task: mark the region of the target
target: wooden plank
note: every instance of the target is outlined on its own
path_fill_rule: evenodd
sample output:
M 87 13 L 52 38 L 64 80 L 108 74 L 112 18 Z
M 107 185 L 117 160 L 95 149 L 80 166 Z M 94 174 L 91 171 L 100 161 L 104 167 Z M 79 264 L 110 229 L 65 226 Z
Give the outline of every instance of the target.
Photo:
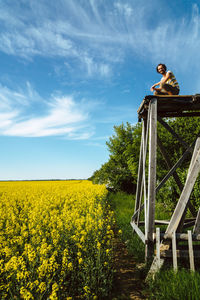
M 140 150 L 139 163 L 138 170 L 137 183 L 136 194 L 135 207 L 135 211 L 137 211 L 139 207 L 140 196 L 142 192 L 142 179 L 143 175 L 142 173 L 143 169 L 142 171 L 143 159 L 143 154 L 142 152 L 144 139 L 143 134 L 143 129 L 142 131 L 141 139 Z
M 186 233 L 176 233 L 176 238 L 177 240 L 188 241 L 188 234 Z M 200 241 L 200 234 L 192 234 L 192 237 L 193 241 Z M 161 233 L 160 235 L 162 240 L 163 237 L 164 238 L 165 233 Z M 170 240 L 170 237 L 169 238 Z
M 131 221 L 130 223 L 132 227 L 137 234 L 140 238 L 145 245 L 145 235 L 144 234 L 137 225 L 134 221 Z
M 168 220 L 169 221 L 165 220 L 155 220 L 155 225 L 168 225 L 170 221 Z M 146 223 L 144 221 L 140 221 L 139 224 L 139 225 L 143 225 Z
M 149 271 L 145 280 L 145 282 L 149 282 L 151 280 L 155 278 L 155 274 L 158 272 L 163 265 L 164 263 L 164 259 L 162 258 L 160 258 L 160 263 L 158 267 L 157 258 L 158 257 L 154 257 L 154 258 Z
M 148 137 L 149 133 L 150 115 L 150 110 L 148 111 L 147 122 L 144 124 L 147 126 L 144 126 L 144 136 L 143 151 L 143 155 L 144 159 L 143 160 L 143 185 L 144 191 L 143 189 L 144 199 L 144 211 L 145 229 L 145 233 L 147 230 L 147 199 L 146 182 L 146 170 L 145 172 L 146 167 L 146 163 L 147 149 Z
M 161 117 L 166 117 L 170 118 L 179 117 L 198 117 L 200 116 L 200 112 L 178 112 L 180 113 L 176 112 L 169 112 L 161 111 L 163 112 L 158 112 L 158 115 Z
M 187 175 L 187 178 L 186 181 L 188 178 L 191 174 L 192 167 L 195 162 L 197 154 L 200 149 L 200 139 L 199 136 L 196 140 L 195 146 L 193 152 L 192 158 L 190 164 Z
M 156 256 L 157 260 L 158 268 L 160 268 L 160 229 L 158 226 L 156 229 Z
M 156 99 L 152 99 L 150 107 L 151 109 L 150 115 L 149 136 L 149 157 L 148 188 L 148 192 L 147 213 L 147 230 L 145 233 L 145 237 L 148 242 L 147 241 L 146 252 L 146 259 L 152 256 L 153 254 L 153 234 L 154 230 L 155 208 L 155 201 L 156 191 L 155 193 L 156 185 L 156 163 L 157 133 L 157 101 Z
M 200 234 L 200 210 L 199 208 L 197 215 L 194 227 L 193 232 L 193 233 L 197 235 Z
M 189 148 L 189 145 L 175 132 L 162 118 L 158 116 L 158 119 L 159 123 L 163 125 L 163 127 L 165 127 L 168 131 L 169 132 L 185 147 L 183 148 L 187 148 L 185 149 Z M 191 151 L 192 153 L 192 150 Z
M 177 228 L 181 220 L 182 216 L 184 212 L 191 193 L 197 177 L 199 173 L 200 169 L 200 149 L 196 155 L 196 158 L 192 165 L 189 178 L 187 179 L 184 187 L 179 200 L 177 204 L 169 224 L 168 226 L 164 237 L 166 238 L 171 235 L 173 231 L 177 230 Z
M 197 154 L 200 149 L 200 138 L 197 138 L 194 149 L 192 157 L 189 168 L 187 174 L 186 183 L 188 179 L 192 174 L 191 172 L 192 168 L 193 167 L 197 157 Z M 188 202 L 187 204 L 184 212 L 182 216 L 181 220 L 177 229 L 178 232 L 181 232 L 184 226 L 184 220 L 186 216 L 187 211 L 187 207 L 189 207 L 191 212 L 192 212 L 193 216 L 196 216 L 195 211 L 188 198 Z M 192 211 L 191 209 L 192 207 Z
M 139 212 L 139 211 L 141 208 L 141 211 L 144 207 L 144 204 L 142 204 L 140 209 L 138 208 L 138 210 L 134 212 L 134 213 L 131 219 L 133 221 L 135 221 L 136 217 Z
M 190 269 L 191 271 L 195 271 L 194 260 L 193 246 L 192 243 L 192 233 L 190 229 L 188 232 L 188 241 L 189 255 L 190 265 Z
M 177 256 L 176 241 L 176 234 L 175 230 L 172 234 L 172 247 L 173 261 L 173 265 L 174 271 L 177 271 L 178 267 L 177 262 Z
M 181 250 L 177 249 L 176 254 L 177 252 L 177 258 L 187 258 L 188 260 L 189 254 L 188 250 Z M 168 250 L 164 251 L 160 251 L 161 259 L 164 258 L 172 258 L 172 250 Z M 195 251 L 194 249 L 193 253 L 195 258 L 200 258 L 200 251 L 198 250 Z

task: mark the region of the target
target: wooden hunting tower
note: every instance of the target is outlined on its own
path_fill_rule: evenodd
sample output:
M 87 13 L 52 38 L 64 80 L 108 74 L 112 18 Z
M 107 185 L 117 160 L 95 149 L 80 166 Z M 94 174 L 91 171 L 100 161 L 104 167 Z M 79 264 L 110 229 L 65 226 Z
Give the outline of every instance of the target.
M 183 240 L 200 241 L 200 209 L 197 214 L 194 208 L 190 202 L 190 196 L 200 170 L 200 138 L 196 136 L 192 145 L 188 145 L 169 125 L 163 118 L 189 117 L 200 116 L 200 95 L 180 96 L 151 96 L 145 97 L 140 106 L 138 112 L 139 121 L 142 121 L 142 131 L 138 172 L 137 188 L 136 195 L 135 210 L 131 220 L 131 226 L 145 245 L 145 258 L 147 259 L 154 256 L 154 247 L 156 243 L 156 255 L 154 258 L 154 264 L 156 260 L 158 269 L 164 260 L 162 257 L 171 256 L 175 257 L 184 253 L 190 257 L 190 250 L 182 250 L 175 247 L 173 241 Z M 170 220 L 155 220 L 155 210 L 156 194 L 170 177 L 173 176 L 180 190 L 180 196 Z M 182 145 L 185 149 L 184 155 L 173 165 L 170 156 L 167 151 L 163 146 L 163 143 L 157 135 L 157 121 L 165 127 Z M 164 178 L 158 183 L 156 178 L 157 150 L 158 145 L 167 165 L 168 169 Z M 186 180 L 184 186 L 181 182 L 176 171 L 180 164 L 191 154 L 191 162 L 188 171 Z M 189 238 L 189 233 L 185 233 L 185 228 L 193 227 L 193 231 Z M 193 217 L 186 220 L 186 210 L 189 209 Z M 189 249 L 192 249 L 192 254 L 200 255 L 200 249 L 194 252 L 190 241 Z M 166 228 L 162 233 L 158 229 L 159 226 Z M 143 220 L 140 219 L 143 214 Z

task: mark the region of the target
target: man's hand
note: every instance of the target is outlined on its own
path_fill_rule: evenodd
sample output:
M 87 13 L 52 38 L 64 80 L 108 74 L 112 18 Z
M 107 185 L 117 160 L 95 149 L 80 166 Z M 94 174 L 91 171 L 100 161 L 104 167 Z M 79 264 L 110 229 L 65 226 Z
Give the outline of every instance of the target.
M 156 89 L 154 84 L 150 89 L 152 92 Z

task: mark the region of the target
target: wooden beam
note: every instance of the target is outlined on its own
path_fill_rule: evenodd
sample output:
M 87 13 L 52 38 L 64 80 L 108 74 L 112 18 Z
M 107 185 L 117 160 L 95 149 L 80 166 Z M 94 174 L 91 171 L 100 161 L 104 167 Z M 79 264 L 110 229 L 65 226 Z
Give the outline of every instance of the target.
M 187 204 L 195 182 L 200 170 L 200 149 L 197 153 L 193 153 L 194 156 L 195 154 L 195 158 L 190 169 L 190 174 L 186 181 L 185 185 L 182 192 L 179 200 L 177 204 L 167 229 L 164 237 L 167 238 L 167 237 L 172 235 L 172 232 L 177 230 L 178 227 L 185 210 Z
M 158 268 L 160 268 L 161 263 L 160 260 L 160 229 L 158 226 L 156 229 L 156 255 Z
M 200 112 L 179 112 L 181 113 L 173 112 L 162 112 L 164 111 L 160 112 L 162 111 L 158 112 L 158 115 L 161 117 L 171 118 L 180 117 L 198 117 L 200 116 Z
M 189 254 L 188 250 L 181 250 L 177 249 L 177 257 L 180 258 L 187 258 L 188 260 Z M 171 258 L 172 256 L 172 250 L 167 250 L 165 251 L 161 251 L 160 254 L 161 258 Z M 194 257 L 196 258 L 200 258 L 200 251 L 198 250 L 194 250 L 193 253 Z
M 148 192 L 147 213 L 147 228 L 145 234 L 145 239 L 147 240 L 146 251 L 146 256 L 145 254 L 146 259 L 150 258 L 153 254 L 154 250 L 153 239 L 153 235 L 155 223 L 155 202 L 156 190 L 155 192 L 156 186 L 156 164 L 157 136 L 157 102 L 156 98 L 151 100 L 150 109 L 149 142 L 149 166 L 148 179 L 149 177 L 148 186 Z
M 165 183 L 173 174 L 176 170 L 182 163 L 190 153 L 190 151 L 191 150 L 187 149 L 182 156 L 171 169 L 165 176 L 157 187 L 156 190 L 157 193 L 160 189 Z M 189 148 L 191 148 L 190 146 Z
M 139 202 L 142 191 L 142 183 L 143 171 L 142 167 L 143 163 L 143 145 L 144 141 L 143 130 L 142 131 L 140 147 L 139 165 L 138 168 L 137 185 L 136 192 L 135 209 L 135 211 L 137 211 L 139 206 Z M 144 125 L 144 122 L 143 123 Z
M 168 154 L 163 145 L 159 137 L 157 137 L 157 142 L 161 152 L 166 162 L 167 166 L 169 169 L 173 168 L 173 165 Z M 184 186 L 183 185 L 176 171 L 173 171 L 175 172 L 171 175 L 173 176 L 176 183 L 179 188 L 180 192 L 181 192 Z M 191 203 L 189 202 L 188 206 L 189 206 L 190 211 L 193 216 L 196 216 L 196 212 L 195 209 Z M 162 186 L 159 187 L 159 188 L 160 189 Z M 164 181 L 163 184 L 165 183 Z
M 159 123 L 163 125 L 168 131 L 169 132 L 183 145 L 185 149 L 189 148 L 189 145 L 175 132 L 162 118 L 158 116 L 158 119 Z M 192 150 L 191 151 L 192 153 Z
M 192 243 L 192 233 L 190 229 L 188 232 L 188 241 L 189 255 L 190 265 L 190 269 L 191 271 L 195 271 L 194 260 L 193 246 Z
M 140 238 L 145 245 L 145 235 L 144 234 L 134 221 L 131 221 L 130 223 L 132 227 L 137 234 Z
M 177 256 L 176 241 L 176 234 L 174 231 L 172 234 L 172 247 L 173 261 L 173 265 L 174 271 L 177 271 L 178 267 L 177 262 Z
M 144 203 L 144 211 L 145 229 L 145 233 L 147 229 L 147 196 L 146 179 L 146 162 L 147 150 L 148 136 L 149 132 L 150 116 L 150 110 L 148 111 L 147 122 L 145 123 L 146 127 L 144 125 L 144 135 L 143 152 L 143 158 L 144 156 L 143 163 L 143 185 Z
M 186 233 L 176 233 L 176 238 L 177 240 L 188 241 L 188 234 Z M 192 234 L 192 237 L 193 241 L 200 241 L 200 234 Z M 161 239 L 164 238 L 165 233 L 161 233 L 160 235 Z M 169 239 L 171 239 L 170 236 Z
M 193 232 L 193 233 L 198 235 L 199 233 L 200 235 L 200 210 L 199 208 L 197 215 L 194 227 Z
M 188 178 L 192 175 L 191 171 L 192 173 L 192 168 L 195 162 L 196 156 L 198 152 L 200 149 L 200 138 L 197 138 L 194 149 L 192 157 L 188 171 L 186 180 L 187 182 Z M 184 212 L 182 216 L 181 220 L 177 229 L 178 232 L 181 232 L 183 227 L 184 227 L 184 220 L 186 216 L 187 211 L 187 207 L 189 207 L 191 212 L 192 212 L 192 213 L 194 217 L 196 215 L 193 207 L 189 200 L 189 198 Z M 192 211 L 191 210 L 192 207 Z

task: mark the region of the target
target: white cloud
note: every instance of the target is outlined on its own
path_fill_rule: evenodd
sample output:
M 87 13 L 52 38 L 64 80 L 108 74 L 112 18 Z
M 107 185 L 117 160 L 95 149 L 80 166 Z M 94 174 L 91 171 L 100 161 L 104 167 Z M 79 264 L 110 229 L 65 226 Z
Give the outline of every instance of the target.
M 103 77 L 110 77 L 112 71 L 109 65 L 108 64 L 95 62 L 95 60 L 87 55 L 82 58 L 82 61 L 87 71 L 89 77 L 90 76 L 94 76 L 94 75 L 98 77 L 98 76 Z
M 159 11 L 166 11 L 166 4 L 156 0 L 149 3 L 145 1 L 123 1 L 96 1 L 92 0 L 84 1 L 62 1 L 57 3 L 41 2 L 36 1 L 24 2 L 21 0 L 9 6 L 9 1 L 5 1 L 0 8 L 0 36 L 1 40 L 0 51 L 13 55 L 25 57 L 30 59 L 36 55 L 48 57 L 56 57 L 73 58 L 80 63 L 75 66 L 80 69 L 84 64 L 86 72 L 82 73 L 91 76 L 101 75 L 107 77 L 114 73 L 112 70 L 113 66 L 122 61 L 126 56 L 128 50 L 142 58 L 143 56 L 155 62 L 161 59 L 182 64 L 184 57 L 190 56 L 200 59 L 199 49 L 200 43 L 200 18 L 197 4 L 193 4 L 193 10 L 191 15 L 180 17 L 176 20 L 170 16 L 166 19 L 159 15 Z M 147 19 L 153 12 L 155 16 L 154 21 Z M 190 58 L 184 60 L 185 65 L 190 63 Z M 159 4 L 160 10 L 157 10 Z
M 14 136 L 31 137 L 54 136 L 59 135 L 71 139 L 87 139 L 94 133 L 94 129 L 89 127 L 88 123 L 89 121 L 89 110 L 93 108 L 93 104 L 84 105 L 84 101 L 76 102 L 72 96 L 51 96 L 50 100 L 47 101 L 41 98 L 33 89 L 29 83 L 27 83 L 27 89 L 24 93 L 10 90 L 8 88 L 0 86 L 1 111 L 0 116 L 0 134 L 3 135 Z M 38 117 L 38 109 L 34 108 L 36 98 L 39 97 L 40 101 L 36 102 L 42 104 L 45 108 Z
M 116 2 L 115 4 L 114 2 L 114 7 L 121 13 L 128 17 L 132 16 L 133 14 L 133 9 L 130 5 L 126 3 Z

